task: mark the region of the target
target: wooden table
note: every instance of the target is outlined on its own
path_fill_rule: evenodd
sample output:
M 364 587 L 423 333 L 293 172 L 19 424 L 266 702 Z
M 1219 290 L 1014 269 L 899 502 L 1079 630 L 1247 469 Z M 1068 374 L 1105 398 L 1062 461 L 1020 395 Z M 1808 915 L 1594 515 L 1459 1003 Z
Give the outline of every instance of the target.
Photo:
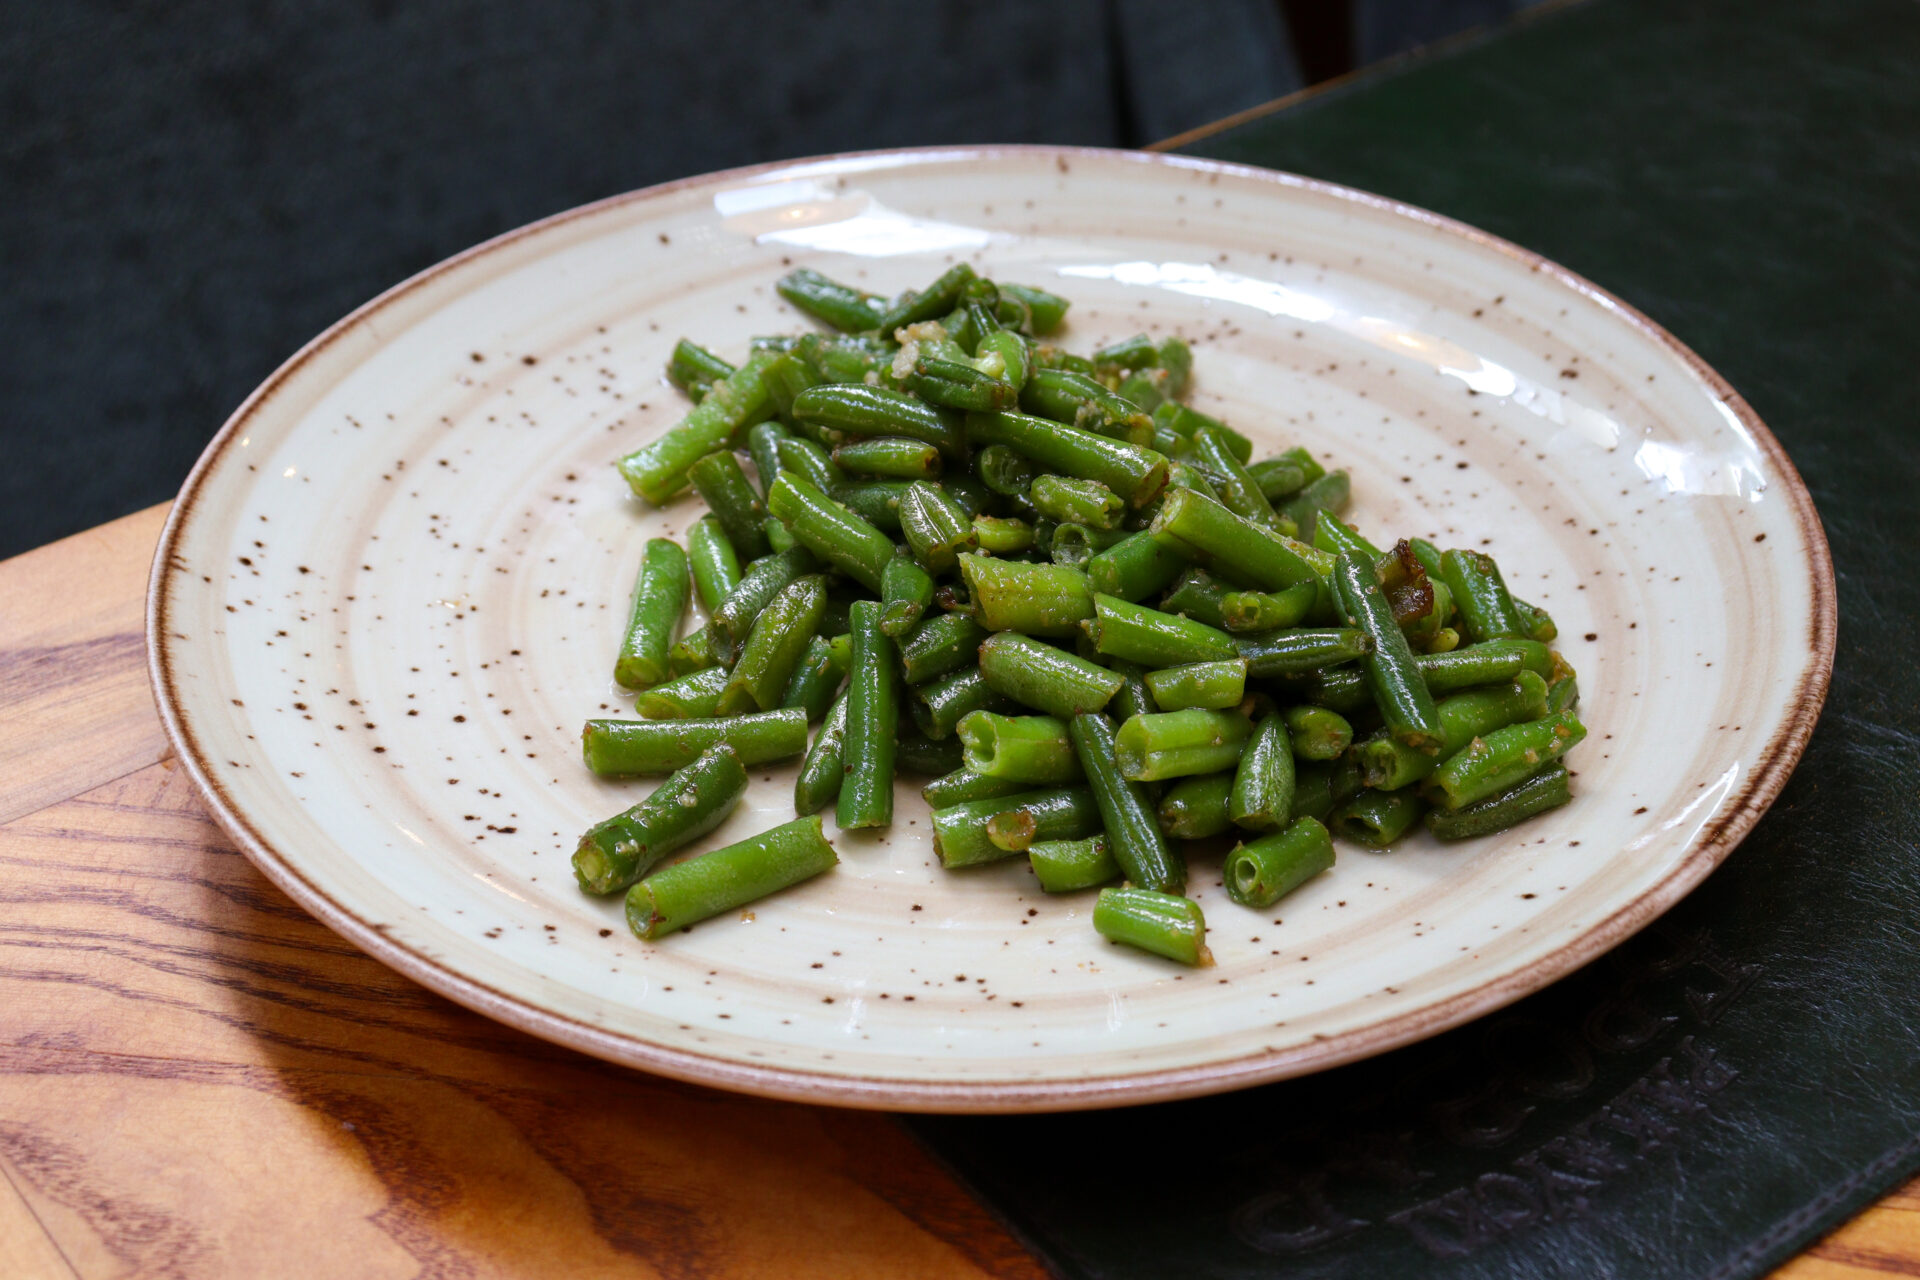
M 485 1020 L 384 969 L 304 914 L 227 842 L 172 759 L 147 687 L 142 612 L 148 565 L 166 510 L 160 505 L 0 564 L 0 1063 L 0 1276 L 458 1276 L 558 1272 L 579 1276 L 1043 1277 L 1047 1271 L 885 1116 L 739 1098 L 605 1065 Z M 1920 1180 L 1897 1191 L 1776 1274 L 1800 1280 L 1920 1274 Z

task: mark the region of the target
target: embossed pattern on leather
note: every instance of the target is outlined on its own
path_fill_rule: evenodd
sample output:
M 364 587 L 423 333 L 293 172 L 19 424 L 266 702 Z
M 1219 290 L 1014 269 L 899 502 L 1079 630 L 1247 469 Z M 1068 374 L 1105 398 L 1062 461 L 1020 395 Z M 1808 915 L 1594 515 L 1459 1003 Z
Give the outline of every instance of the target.
M 1920 485 L 1914 353 L 1920 350 L 1920 211 L 1920 7 L 1883 0 L 1807 5 L 1785 0 L 1594 0 L 1200 141 L 1193 152 L 1331 178 L 1453 215 L 1539 251 L 1619 293 L 1696 349 L 1750 401 L 1792 455 L 1822 512 L 1836 565 L 1841 614 L 1839 653 L 1826 712 L 1796 775 L 1741 849 L 1689 900 L 1613 955 L 1503 1013 L 1367 1063 L 1239 1094 L 1143 1109 L 1049 1117 L 914 1119 L 913 1128 L 1061 1273 L 1089 1277 L 1743 1277 L 1760 1275 L 1920 1166 L 1920 982 L 1915 981 L 1920 775 L 1920 557 L 1912 533 Z

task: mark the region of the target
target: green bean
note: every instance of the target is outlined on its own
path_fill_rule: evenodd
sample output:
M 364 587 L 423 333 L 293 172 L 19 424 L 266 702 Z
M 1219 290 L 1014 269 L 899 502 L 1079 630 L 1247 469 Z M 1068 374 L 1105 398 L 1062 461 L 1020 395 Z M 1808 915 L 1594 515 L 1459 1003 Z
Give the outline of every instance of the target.
M 1107 884 L 1122 874 L 1102 834 L 1079 840 L 1038 841 L 1029 846 L 1026 852 L 1032 869 L 1045 892 L 1052 894 L 1074 892 Z
M 910 393 L 861 383 L 813 387 L 795 398 L 793 412 L 797 424 L 825 437 L 822 443 L 839 444 L 850 438 L 877 436 L 909 438 L 933 445 L 949 460 L 960 463 L 966 456 L 966 439 L 957 416 L 919 400 Z
M 1442 577 L 1465 624 L 1464 631 L 1473 639 L 1482 641 L 1510 637 L 1524 637 L 1526 632 L 1494 560 L 1489 556 L 1474 551 L 1450 550 L 1441 555 Z
M 1253 729 L 1249 719 L 1239 713 L 1193 709 L 1132 717 L 1121 726 L 1115 738 L 1117 767 L 1122 776 L 1134 782 L 1156 781 L 1219 771 L 1236 765 Z
M 987 487 L 995 493 L 1008 497 L 1026 494 L 1034 479 L 1042 473 L 1025 455 L 1007 445 L 992 444 L 980 449 L 974 457 L 974 468 Z
M 774 414 L 782 420 L 791 421 L 793 402 L 801 392 L 826 381 L 812 364 L 794 350 L 774 356 L 762 374 Z M 771 479 L 774 470 L 761 470 L 762 492 Z M 757 451 L 754 455 L 757 465 L 761 460 Z
M 976 351 L 976 362 L 985 372 L 994 373 L 993 361 L 997 359 L 999 363 L 998 376 L 1014 389 L 1016 401 L 1031 372 L 1031 361 L 1027 343 L 1017 334 L 1003 329 L 984 334 Z
M 1523 635 L 1537 642 L 1549 643 L 1558 637 L 1558 628 L 1551 616 L 1546 610 L 1516 597 L 1511 597 L 1511 604 L 1521 625 Z
M 1331 511 L 1337 515 L 1345 509 L 1349 501 L 1350 483 L 1347 473 L 1343 471 L 1333 471 L 1325 474 L 1309 483 L 1279 508 L 1279 513 L 1294 522 L 1303 537 L 1311 539 L 1317 514 L 1321 511 Z
M 1238 653 L 1248 661 L 1250 674 L 1260 678 L 1301 674 L 1364 660 L 1375 651 L 1377 642 L 1363 629 L 1349 627 L 1320 629 L 1299 628 L 1235 637 Z
M 909 684 L 920 685 L 936 677 L 977 663 L 979 645 L 990 634 L 970 617 L 960 614 L 943 614 L 925 620 L 898 644 L 903 671 Z
M 1135 604 L 1113 596 L 1102 594 L 1093 596 L 1093 617 L 1083 628 L 1099 654 L 1156 668 L 1202 662 L 1231 660 L 1242 656 L 1232 637 L 1219 630 L 1192 619 Z
M 1191 966 L 1204 967 L 1214 963 L 1205 942 L 1206 925 L 1199 905 L 1188 898 L 1141 888 L 1101 888 L 1092 917 L 1097 932 L 1112 940 Z
M 1070 723 L 1070 730 L 1079 759 L 1095 796 L 1112 853 L 1130 881 L 1146 888 L 1178 893 L 1185 885 L 1184 862 L 1167 846 L 1142 785 L 1121 775 L 1115 756 L 1117 735 L 1105 715 L 1093 713 L 1075 716 Z
M 1265 910 L 1297 887 L 1334 865 L 1335 853 L 1326 827 L 1312 817 L 1301 817 L 1283 829 L 1237 847 L 1228 857 L 1223 870 L 1228 895 L 1236 902 L 1257 910 Z
M 950 736 L 942 739 L 928 738 L 912 726 L 902 725 L 896 737 L 895 748 L 896 772 L 901 775 L 933 778 L 947 775 L 963 766 L 964 751 L 958 739 Z
M 1093 352 L 1090 358 L 1098 365 L 1106 365 L 1134 371 L 1157 363 L 1159 353 L 1152 339 L 1142 333 L 1112 343 Z
M 1005 809 L 986 820 L 985 829 L 990 844 L 1004 853 L 1023 854 L 1038 840 L 1080 839 L 1100 831 L 1099 811 L 1091 792 L 1084 788 L 1070 788 L 1045 794 L 1048 798 L 1043 801 L 1028 799 Z
M 1094 592 L 1135 603 L 1164 589 L 1176 579 L 1189 562 L 1178 546 L 1146 530 L 1139 530 L 1093 555 L 1084 566 Z
M 668 676 L 677 679 L 705 670 L 717 668 L 724 672 L 730 663 L 730 646 L 716 625 L 709 623 L 692 631 L 673 646 L 668 655 Z
M 837 856 L 824 837 L 820 818 L 816 814 L 779 826 L 743 841 L 655 872 L 629 889 L 624 909 L 631 930 L 641 939 L 652 940 L 752 902 L 824 872 L 837 864 Z
M 1185 395 L 1190 385 L 1192 365 L 1192 353 L 1189 344 L 1176 334 L 1162 340 L 1158 347 L 1158 363 L 1169 374 L 1169 381 L 1165 390 L 1168 397 L 1176 399 Z
M 1125 507 L 1124 502 L 1102 483 L 1073 477 L 1044 474 L 1033 479 L 1029 492 L 1030 499 L 1038 512 L 1063 524 L 1071 523 L 1102 531 L 1114 529 Z
M 922 616 L 933 604 L 935 584 L 928 572 L 909 559 L 896 557 L 885 565 L 882 577 L 883 609 L 880 626 L 888 636 L 897 640 L 917 627 Z
M 943 467 L 941 453 L 933 446 L 921 441 L 898 437 L 873 437 L 851 441 L 833 448 L 831 456 L 836 465 L 849 472 L 877 477 L 905 479 L 932 479 L 939 476 Z
M 1157 707 L 1163 712 L 1194 708 L 1216 710 L 1239 706 L 1244 696 L 1248 666 L 1243 658 L 1189 664 L 1149 671 L 1143 679 Z
M 827 383 L 865 385 L 870 377 L 881 380 L 890 379 L 893 355 L 898 346 L 890 340 L 868 335 L 826 335 L 808 334 L 796 344 L 795 350 Z
M 1313 545 L 1330 554 L 1349 552 L 1369 563 L 1379 560 L 1384 553 L 1333 513 L 1323 512 L 1324 519 L 1315 520 L 1312 538 Z
M 1275 512 L 1256 481 L 1233 452 L 1230 441 L 1218 430 L 1210 426 L 1202 426 L 1194 433 L 1187 457 L 1204 472 L 1212 482 L 1222 504 L 1239 516 L 1270 527 L 1276 525 Z
M 1407 746 L 1436 753 L 1443 736 L 1434 701 L 1404 635 L 1398 627 L 1370 562 L 1364 563 L 1349 552 L 1338 558 L 1334 582 L 1339 607 L 1349 624 L 1366 632 L 1373 640 L 1373 651 L 1361 659 L 1368 686 L 1393 738 Z
M 1139 406 L 1108 388 L 1096 378 L 1079 372 L 1060 369 L 1044 369 L 1033 371 L 1020 394 L 1021 406 L 1030 414 L 1142 447 L 1152 441 L 1153 420 Z
M 1320 585 L 1316 582 L 1302 582 L 1277 593 L 1228 591 L 1221 597 L 1219 605 L 1224 627 L 1234 633 L 1265 632 L 1297 626 L 1307 618 L 1318 598 Z
M 668 653 L 689 596 L 689 570 L 686 554 L 676 543 L 665 539 L 652 539 L 647 542 L 635 586 L 629 622 L 619 652 L 614 672 L 617 682 L 631 689 L 656 684 L 668 676 Z
M 713 624 L 727 647 L 726 664 L 731 665 L 731 652 L 745 641 L 755 622 L 777 595 L 796 579 L 817 570 L 818 565 L 811 553 L 801 547 L 765 557 L 748 566 L 739 584 L 713 613 Z
M 895 558 L 893 543 L 871 524 L 848 510 L 793 473 L 785 472 L 775 481 L 768 498 L 769 509 L 788 526 L 802 545 L 873 592 L 882 590 L 882 576 L 887 564 Z
M 1108 666 L 1123 679 L 1123 684 L 1105 709 L 1116 720 L 1122 722 L 1134 715 L 1152 713 L 1158 709 L 1145 682 L 1145 668 L 1133 663 L 1115 661 Z
M 1045 337 L 1059 328 L 1070 305 L 1067 299 L 1038 288 L 1015 284 L 999 283 L 1001 296 L 1016 300 L 1027 311 L 1031 333 Z
M 1348 749 L 1353 740 L 1353 730 L 1349 721 L 1337 712 L 1321 707 L 1300 705 L 1287 708 L 1282 714 L 1287 727 L 1294 755 L 1303 760 L 1324 761 L 1336 759 Z M 1432 759 L 1421 754 L 1420 759 Z
M 917 482 L 909 485 L 899 508 L 900 527 L 915 561 L 930 574 L 946 574 L 954 568 L 958 556 L 979 546 L 979 538 L 972 521 L 958 502 L 936 485 Z
M 987 711 L 975 711 L 962 718 L 956 729 L 964 751 L 963 767 L 976 773 L 1024 782 L 1033 786 L 1061 786 L 1081 781 L 1084 777 L 1065 722 L 1052 716 L 1006 716 Z
M 876 320 L 875 327 L 883 334 L 892 334 L 904 327 L 940 317 L 953 310 L 967 284 L 976 279 L 976 273 L 969 264 L 962 262 L 951 267 L 922 291 L 905 293 Z
M 689 468 L 688 475 L 694 487 L 719 521 L 732 545 L 750 561 L 770 552 L 764 528 L 767 512 L 764 504 L 747 479 L 735 454 L 729 450 L 719 450 L 699 458 Z
M 749 452 L 755 466 L 757 483 L 763 498 L 781 468 L 779 445 L 781 441 L 794 438 L 780 422 L 769 421 L 755 425 L 748 434 Z
M 1050 471 L 1100 482 L 1134 507 L 1142 506 L 1156 496 L 1166 484 L 1167 460 L 1155 451 L 1059 423 L 1018 413 L 968 414 L 966 425 L 967 438 L 980 445 L 1003 444 L 1014 448 Z
M 671 773 L 691 762 L 703 752 L 723 742 L 732 747 L 746 766 L 800 756 L 806 747 L 808 725 L 804 712 L 794 708 L 728 718 L 650 721 L 642 720 L 588 719 L 583 732 L 583 757 L 589 769 L 599 776 L 623 776 Z
M 1385 734 L 1360 743 L 1354 753 L 1367 787 L 1393 791 L 1427 778 L 1442 761 L 1467 747 L 1475 738 L 1517 722 L 1543 718 L 1549 713 L 1546 682 L 1534 672 L 1521 670 L 1509 684 L 1471 689 L 1442 699 L 1435 705 L 1441 727 L 1441 742 L 1437 756 L 1404 746 Z
M 841 788 L 841 779 L 845 779 L 845 749 L 847 745 L 847 694 L 834 700 L 812 746 L 807 748 L 799 776 L 793 779 L 793 810 L 799 814 L 817 814 L 831 803 Z
M 1030 550 L 1034 543 L 1034 527 L 1023 520 L 980 515 L 973 517 L 972 526 L 979 550 L 990 555 L 1015 555 Z
M 783 693 L 780 704 L 782 708 L 799 708 L 806 711 L 810 721 L 817 720 L 826 714 L 850 666 L 851 656 L 850 636 L 842 635 L 830 641 L 817 633 L 809 642 Z
M 1566 710 L 1577 706 L 1579 698 L 1577 678 L 1570 668 L 1566 673 L 1558 677 L 1548 684 L 1547 689 L 1546 712 L 1556 712 Z
M 844 757 L 845 776 L 837 800 L 837 824 L 843 829 L 886 826 L 891 823 L 898 710 L 896 663 L 893 643 L 880 628 L 881 605 L 870 601 L 856 601 L 850 611 L 852 647 Z
M 1125 682 L 1118 674 L 1055 647 L 1014 632 L 997 632 L 982 643 L 979 650 L 980 673 L 990 687 L 1022 704 L 1055 716 L 1066 717 L 1102 709 Z
M 1161 602 L 1162 612 L 1184 616 L 1217 629 L 1224 625 L 1224 600 L 1232 592 L 1204 569 L 1190 567 L 1183 570 Z M 1314 583 L 1301 584 L 1309 590 L 1314 590 Z
M 717 518 L 710 514 L 695 521 L 687 530 L 687 551 L 694 587 L 703 607 L 711 614 L 738 584 L 743 573 L 736 551 Z
M 1154 530 L 1234 568 L 1266 591 L 1277 591 L 1301 583 L 1314 581 L 1320 576 L 1303 551 L 1313 551 L 1272 529 L 1237 516 L 1220 503 L 1189 489 L 1173 489 L 1150 527 Z
M 1080 839 L 1099 829 L 1099 811 L 1090 793 L 1085 788 L 1026 789 L 1009 796 L 975 800 L 937 809 L 932 813 L 933 847 L 947 869 L 992 862 L 1022 850 L 1005 849 L 993 843 L 988 831 L 989 823 L 1001 815 L 1023 811 L 1031 817 L 1032 825 L 1021 824 L 1036 839 Z
M 1426 802 L 1411 788 L 1396 791 L 1364 790 L 1335 809 L 1328 820 L 1329 827 L 1343 837 L 1369 847 L 1385 849 L 1417 823 L 1427 808 Z
M 1453 811 L 1513 787 L 1582 740 L 1587 732 L 1572 711 L 1562 711 L 1543 719 L 1510 725 L 1475 738 L 1468 746 L 1443 761 L 1422 785 L 1422 793 L 1437 806 Z
M 1271 503 L 1280 501 L 1291 496 L 1306 485 L 1313 477 L 1308 470 L 1292 458 L 1283 455 L 1250 464 L 1247 471 Z
M 1291 815 L 1296 774 L 1289 732 L 1282 717 L 1272 713 L 1261 719 L 1238 762 L 1229 804 L 1229 816 L 1240 827 L 1263 830 L 1285 825 Z
M 733 668 L 718 711 L 723 715 L 734 715 L 758 709 L 765 712 L 781 705 L 788 685 L 816 632 L 826 604 L 825 579 L 811 574 L 786 585 L 757 618 Z
M 1568 771 L 1561 762 L 1555 761 L 1506 790 L 1450 812 L 1436 807 L 1426 815 L 1426 825 L 1435 836 L 1444 840 L 1471 838 L 1501 831 L 1537 814 L 1567 803 L 1571 800 Z
M 756 353 L 724 381 L 717 382 L 696 407 L 675 426 L 655 440 L 620 459 L 617 466 L 635 494 L 657 507 L 687 485 L 687 469 L 699 458 L 726 445 L 737 432 L 766 416 L 771 406 L 761 373 L 773 356 L 769 353 Z
M 775 285 L 779 295 L 804 312 L 845 332 L 857 332 L 874 328 L 886 309 L 885 301 L 877 296 L 837 282 L 811 269 L 802 267 L 792 270 Z
M 1183 777 L 1168 788 L 1161 798 L 1158 811 L 1160 824 L 1167 835 L 1186 840 L 1204 839 L 1230 830 L 1234 826 L 1230 806 L 1236 776 L 1233 770 Z
M 1243 464 L 1249 463 L 1252 452 L 1252 441 L 1218 419 L 1182 404 L 1169 403 L 1160 407 L 1154 414 L 1156 423 L 1186 441 L 1191 441 L 1200 429 L 1209 428 L 1221 433 L 1237 461 Z
M 1083 571 L 1095 555 L 1116 545 L 1130 536 L 1125 530 L 1098 530 L 1075 524 L 1060 524 L 1055 528 L 1051 544 L 1051 557 L 1055 563 Z
M 971 555 L 960 558 L 959 564 L 978 619 L 989 631 L 1015 631 L 1034 636 L 1071 636 L 1077 633 L 1079 622 L 1094 615 L 1093 599 L 1084 572 L 1060 566 L 1035 564 Z
M 922 788 L 922 797 L 933 810 L 978 800 L 1005 797 L 1027 790 L 1027 784 L 972 773 L 964 767 L 931 782 Z
M 901 533 L 901 506 L 907 494 L 911 481 L 891 480 L 851 480 L 842 482 L 826 493 L 830 499 L 890 537 Z
M 845 475 L 832 461 L 826 450 L 814 440 L 788 436 L 776 442 L 776 451 L 780 470 L 793 472 L 823 492 L 830 492 L 847 482 Z M 774 482 L 777 478 L 777 474 L 768 478 L 766 487 L 769 497 Z
M 737 806 L 749 783 L 744 765 L 730 747 L 719 744 L 674 773 L 645 800 L 589 829 L 580 839 L 571 861 L 579 886 L 585 892 L 604 895 L 624 890 L 652 869 L 666 855 L 715 829 Z
M 720 699 L 729 678 L 727 668 L 715 666 L 703 669 L 656 686 L 638 695 L 635 708 L 642 717 L 657 720 L 710 718 L 719 714 Z
M 714 384 L 729 377 L 735 372 L 735 367 L 720 357 L 683 337 L 673 348 L 666 370 L 669 381 L 692 396 L 697 403 Z
M 992 687 L 976 667 L 970 667 L 916 687 L 911 712 L 915 724 L 928 738 L 941 739 L 952 736 L 961 720 L 970 714 L 980 711 L 1011 714 L 1020 711 L 1019 704 Z
M 954 410 L 967 411 L 996 411 L 1013 408 L 1017 404 L 1020 392 L 1017 386 L 982 370 L 975 363 L 923 355 L 914 363 L 902 386 L 929 403 Z

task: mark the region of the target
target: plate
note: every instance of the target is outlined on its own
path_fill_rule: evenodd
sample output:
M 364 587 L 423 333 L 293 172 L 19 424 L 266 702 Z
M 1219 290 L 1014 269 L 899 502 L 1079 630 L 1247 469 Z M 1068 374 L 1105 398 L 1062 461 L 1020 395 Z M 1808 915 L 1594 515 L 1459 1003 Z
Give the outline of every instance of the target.
M 828 1104 L 950 1111 L 1058 1110 L 1196 1095 L 1317 1070 L 1428 1036 L 1536 990 L 1621 941 L 1701 882 L 1769 804 L 1803 748 L 1827 687 L 1835 627 L 1831 563 L 1809 496 L 1773 437 L 1725 383 L 1678 342 L 1615 297 L 1522 249 L 1421 210 L 1289 174 L 1135 153 L 1008 147 L 839 156 L 693 178 L 563 213 L 448 260 L 367 304 L 292 357 L 226 423 L 190 476 L 163 532 L 149 596 L 150 666 L 169 735 L 222 825 L 276 885 L 367 952 L 463 1005 L 581 1051 L 702 1084 Z M 803 326 L 772 286 L 791 265 L 808 265 L 882 293 L 918 285 L 960 259 L 1074 299 L 1066 343 L 1079 350 L 1139 331 L 1184 333 L 1196 348 L 1196 403 L 1273 448 L 1299 443 L 1351 470 L 1360 528 L 1493 550 L 1516 591 L 1553 611 L 1584 690 L 1574 803 L 1502 836 L 1444 847 L 1421 836 L 1388 855 L 1343 846 L 1336 868 L 1262 914 L 1229 903 L 1214 862 L 1193 867 L 1218 967 L 1194 972 L 1105 943 L 1091 930 L 1089 897 L 1047 898 L 1019 860 L 956 875 L 937 868 L 924 804 L 903 785 L 890 832 L 839 834 L 836 872 L 658 945 L 633 939 L 613 903 L 580 895 L 567 864 L 577 832 L 646 792 L 589 776 L 575 745 L 584 718 L 632 711 L 608 678 L 643 540 L 681 534 L 700 504 L 641 507 L 608 465 L 685 412 L 660 368 L 682 334 L 739 359 L 751 335 Z M 708 843 L 732 842 L 792 816 L 789 768 L 757 770 L 747 800 Z

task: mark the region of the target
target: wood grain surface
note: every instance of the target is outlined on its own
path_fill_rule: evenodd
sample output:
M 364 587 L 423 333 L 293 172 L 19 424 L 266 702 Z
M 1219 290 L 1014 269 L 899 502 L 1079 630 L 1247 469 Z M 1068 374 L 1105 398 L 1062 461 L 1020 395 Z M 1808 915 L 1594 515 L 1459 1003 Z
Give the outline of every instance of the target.
M 165 508 L 154 508 L 0 564 L 0 901 L 0 1277 L 499 1276 L 559 1273 L 582 1277 L 1041 1277 L 1048 1273 L 886 1117 L 746 1099 L 608 1066 L 486 1021 L 388 971 L 306 916 L 228 844 L 169 755 L 145 679 L 140 601 Z M 1852 1280 L 1920 1272 L 1920 1180 L 1896 1192 L 1777 1273 L 1791 1280 Z

